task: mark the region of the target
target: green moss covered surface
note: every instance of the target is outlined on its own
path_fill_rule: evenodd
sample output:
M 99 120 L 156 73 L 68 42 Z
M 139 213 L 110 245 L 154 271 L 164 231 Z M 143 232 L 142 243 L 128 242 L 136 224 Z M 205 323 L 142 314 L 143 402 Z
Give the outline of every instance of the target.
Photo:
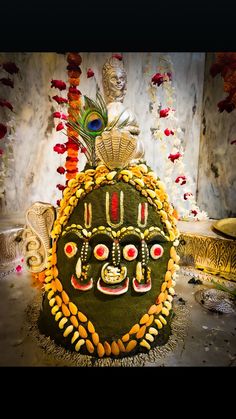
M 112 239 L 103 234 L 96 235 L 90 239 L 91 256 L 88 262 L 89 266 L 88 276 L 93 277 L 94 285 L 91 290 L 84 292 L 74 289 L 71 284 L 71 277 L 75 272 L 75 267 L 83 241 L 73 232 L 59 237 L 57 249 L 57 266 L 59 273 L 58 277 L 70 299 L 87 317 L 94 325 L 101 342 L 116 340 L 128 332 L 133 325 L 139 322 L 143 314 L 147 313 L 150 306 L 154 304 L 160 290 L 167 268 L 168 261 L 170 257 L 169 253 L 172 243 L 163 241 L 153 241 L 158 242 L 164 247 L 164 253 L 162 257 L 154 262 L 150 256 L 148 265 L 151 269 L 152 287 L 148 293 L 136 293 L 132 286 L 132 280 L 135 276 L 136 264 L 140 260 L 140 239 L 132 234 L 121 242 L 121 263 L 126 265 L 130 280 L 128 292 L 119 296 L 111 296 L 103 294 L 97 290 L 96 283 L 100 276 L 101 269 L 104 263 L 111 262 L 111 255 Z M 120 228 L 131 226 L 137 227 L 138 203 L 148 201 L 137 190 L 130 185 L 123 182 L 118 182 L 114 185 L 102 187 L 89 193 L 84 199 L 80 200 L 70 217 L 66 227 L 72 224 L 79 224 L 84 227 L 84 202 L 91 203 L 93 219 L 90 231 L 95 227 L 101 226 L 107 226 L 105 214 L 105 193 L 122 190 L 124 194 L 124 222 Z M 71 336 L 64 338 L 63 331 L 59 329 L 58 325 L 51 313 L 51 308 L 46 297 L 43 303 L 43 310 L 40 315 L 39 324 L 41 331 L 50 336 L 58 343 L 70 349 L 75 347 L 70 344 Z M 125 244 L 135 244 L 139 251 L 138 259 L 130 262 L 123 260 L 122 249 Z M 109 259 L 105 261 L 98 261 L 93 254 L 93 248 L 98 243 L 105 243 L 110 249 Z M 159 215 L 152 206 L 148 205 L 149 214 L 147 226 L 142 231 L 152 226 L 163 228 Z M 169 322 L 159 333 L 152 346 L 165 343 L 170 333 L 170 327 Z M 69 259 L 64 252 L 64 245 L 70 241 L 76 242 L 79 250 L 75 256 Z M 140 350 L 145 352 L 147 350 L 137 345 L 136 352 Z M 154 242 L 149 242 L 149 249 Z M 81 347 L 81 354 L 85 350 Z

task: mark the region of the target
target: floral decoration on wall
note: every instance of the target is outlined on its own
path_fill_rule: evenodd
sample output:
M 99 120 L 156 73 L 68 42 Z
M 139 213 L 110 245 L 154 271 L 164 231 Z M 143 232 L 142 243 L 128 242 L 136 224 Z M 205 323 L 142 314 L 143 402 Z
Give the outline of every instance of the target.
M 202 220 L 208 218 L 207 213 L 199 209 L 192 191 L 193 186 L 193 182 L 190 175 L 187 171 L 183 160 L 184 156 L 183 135 L 183 131 L 178 125 L 178 118 L 176 117 L 175 102 L 175 91 L 172 82 L 174 72 L 172 63 L 169 56 L 160 55 L 158 70 L 151 78 L 148 89 L 148 93 L 150 98 L 150 111 L 152 115 L 154 128 L 151 127 L 152 137 L 159 142 L 159 147 L 158 152 L 161 152 L 165 174 L 164 176 L 167 190 L 171 201 L 175 209 L 175 214 L 176 218 L 184 220 Z
M 17 77 L 19 70 L 18 66 L 14 62 L 9 61 L 0 63 L 0 82 L 2 86 L 1 90 L 0 105 L 1 112 L 0 117 L 0 198 L 4 198 L 5 194 L 5 179 L 10 176 L 9 171 L 9 165 L 13 159 L 13 150 L 12 143 L 14 140 L 14 132 L 15 120 L 13 115 L 16 112 L 14 108 L 14 104 L 11 103 L 11 94 L 15 87 L 15 77 Z
M 64 184 L 59 182 L 56 186 L 59 191 L 63 192 L 69 180 L 73 178 L 78 171 L 78 164 L 79 160 L 78 155 L 80 149 L 81 154 L 87 151 L 78 145 L 77 141 L 78 133 L 71 128 L 67 122 L 68 120 L 73 121 L 79 113 L 81 108 L 81 93 L 79 89 L 81 70 L 80 65 L 82 61 L 81 56 L 76 52 L 69 52 L 67 55 L 67 65 L 68 81 L 67 85 L 63 80 L 51 80 L 51 87 L 60 90 L 60 95 L 55 95 L 51 98 L 58 104 L 58 109 L 53 114 L 53 118 L 57 119 L 56 130 L 67 136 L 67 141 L 62 143 L 58 143 L 53 147 L 54 151 L 60 155 L 66 153 L 66 160 L 57 167 L 57 172 L 61 175 L 65 175 L 66 179 Z M 63 97 L 62 91 L 67 91 L 67 97 Z M 57 205 L 61 204 L 59 198 L 57 201 Z

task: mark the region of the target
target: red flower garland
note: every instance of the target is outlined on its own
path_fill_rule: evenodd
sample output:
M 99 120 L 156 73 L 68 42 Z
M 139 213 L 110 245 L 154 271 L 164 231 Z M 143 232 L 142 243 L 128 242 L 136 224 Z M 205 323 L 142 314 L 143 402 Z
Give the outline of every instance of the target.
M 158 86 L 158 87 L 163 84 L 163 83 L 167 81 L 171 81 L 171 77 L 172 77 L 170 72 L 166 72 L 168 73 L 157 73 L 153 75 L 151 81 L 153 84 Z
M 66 89 L 66 83 L 60 80 L 54 80 L 56 79 L 52 80 L 51 81 L 51 87 L 53 87 L 57 88 L 61 91 Z
M 179 176 L 175 179 L 175 183 L 179 183 L 181 186 L 185 184 L 186 184 L 187 179 L 185 175 L 181 175 L 183 176 Z
M 159 112 L 160 118 L 164 118 L 169 116 L 170 109 L 169 107 L 165 109 L 161 109 Z
M 122 61 L 123 57 L 122 58 L 122 54 L 118 53 L 116 53 L 112 55 L 112 58 L 115 58 L 119 60 L 120 61 Z
M 191 196 L 192 196 L 194 195 L 190 192 L 186 192 L 185 194 L 184 192 L 184 200 L 186 200 Z
M 67 68 L 68 72 L 68 79 L 70 87 L 69 88 L 67 98 L 68 96 L 68 119 L 71 121 L 75 121 L 76 117 L 79 113 L 81 108 L 81 92 L 76 88 L 80 83 L 80 79 L 81 71 L 80 66 L 82 59 L 80 55 L 76 52 L 70 52 L 67 56 L 67 60 L 68 64 Z M 67 130 L 68 142 L 66 143 L 67 149 L 67 156 L 65 165 L 66 171 L 66 177 L 67 181 L 75 177 L 75 175 L 78 171 L 78 154 L 79 146 L 75 142 L 78 137 L 78 133 L 71 127 L 67 126 Z
M 174 135 L 174 131 L 173 130 L 169 130 L 167 127 L 164 131 L 164 134 L 167 136 Z
M 66 98 L 60 97 L 57 95 L 56 95 L 52 97 L 58 104 L 67 103 L 68 101 Z
M 170 159 L 174 164 L 174 161 L 180 158 L 181 156 L 182 158 L 182 154 L 178 152 L 174 154 L 169 154 L 168 159 Z
M 67 148 L 65 144 L 58 144 L 60 143 L 56 144 L 53 148 L 53 150 L 59 154 L 63 154 L 67 149 Z
M 57 168 L 57 172 L 60 174 L 64 174 L 65 172 L 65 168 L 62 166 L 61 166 Z
M 94 73 L 92 69 L 90 67 L 87 71 L 87 78 L 90 78 L 94 76 Z
M 56 131 L 60 131 L 64 129 L 64 125 L 61 121 L 56 127 Z
M 66 89 L 66 84 L 64 81 L 56 79 L 52 79 L 51 82 L 51 88 L 55 88 L 59 90 L 60 91 L 62 91 Z M 64 154 L 66 152 L 67 148 L 67 144 L 63 144 L 57 143 L 53 148 L 54 152 L 58 153 L 60 155 Z M 68 99 L 61 96 L 56 95 L 51 98 L 59 105 L 63 105 L 68 103 Z M 52 115 L 54 119 L 66 120 L 68 119 L 67 115 L 66 115 L 60 111 L 55 111 Z M 65 127 L 63 122 L 61 120 L 56 126 L 56 130 L 57 132 L 62 131 Z M 64 174 L 66 170 L 62 165 L 57 168 L 57 172 L 62 175 Z M 58 190 L 62 191 L 64 190 L 66 186 L 61 184 L 57 184 L 56 186 Z M 57 205 L 59 204 L 60 200 L 57 200 Z
M 8 73 L 12 75 L 13 74 L 17 74 L 19 71 L 19 69 L 14 62 L 6 62 L 1 65 L 4 70 Z M 0 82 L 4 85 L 8 87 L 14 88 L 14 80 L 13 80 L 8 77 L 1 77 Z M 4 99 L 0 99 L 0 105 L 1 107 L 5 107 L 12 111 L 13 113 L 13 108 L 12 104 L 8 101 Z M 0 123 L 0 139 L 3 139 L 7 133 L 7 126 L 2 123 Z M 0 156 L 2 156 L 4 152 L 4 150 L 0 148 Z

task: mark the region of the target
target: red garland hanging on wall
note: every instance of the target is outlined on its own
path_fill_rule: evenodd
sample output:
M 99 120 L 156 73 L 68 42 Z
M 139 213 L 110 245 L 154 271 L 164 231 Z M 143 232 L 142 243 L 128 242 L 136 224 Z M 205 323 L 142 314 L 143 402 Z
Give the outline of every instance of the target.
M 71 121 L 75 121 L 80 111 L 81 107 L 81 93 L 78 89 L 78 85 L 80 84 L 80 78 L 81 72 L 80 65 L 82 61 L 81 56 L 76 52 L 70 52 L 67 56 L 68 66 L 67 64 L 69 87 L 67 96 L 68 98 L 68 119 Z M 66 177 L 67 181 L 75 177 L 75 176 L 78 171 L 78 157 L 79 145 L 75 141 L 78 137 L 78 133 L 74 131 L 72 127 L 68 126 L 67 129 L 68 142 L 66 143 L 67 149 L 67 156 L 65 165 L 66 171 Z M 82 152 L 85 150 L 81 150 Z
M 68 116 L 60 110 L 53 112 L 53 118 L 57 118 L 60 120 L 56 126 L 56 131 L 58 132 L 66 130 L 67 142 L 63 143 L 57 143 L 53 149 L 59 154 L 63 154 L 67 152 L 66 160 L 64 166 L 59 166 L 56 171 L 61 175 L 65 174 L 66 178 L 66 185 L 70 179 L 74 178 L 78 170 L 78 156 L 79 148 L 82 153 L 86 151 L 77 143 L 78 133 L 64 122 L 68 120 L 73 121 L 77 118 L 81 108 L 81 93 L 78 89 L 78 85 L 80 84 L 80 78 L 81 72 L 80 65 L 82 61 L 81 56 L 76 52 L 69 52 L 67 55 L 67 67 L 69 87 L 67 94 L 67 98 L 56 95 L 52 97 L 55 102 L 62 107 L 66 103 L 68 106 Z M 59 89 L 61 91 L 66 90 L 66 83 L 61 80 L 51 80 L 51 87 Z M 56 186 L 60 191 L 64 190 L 66 186 L 58 183 Z M 60 200 L 57 200 L 57 205 L 60 205 Z
M 13 62 L 3 62 L 0 66 L 4 71 L 8 73 L 7 77 L 5 77 L 5 76 L 0 78 L 0 83 L 5 86 L 12 89 L 14 88 L 14 79 L 9 77 L 9 73 L 12 76 L 19 73 L 19 69 L 15 63 Z M 5 141 L 8 137 L 10 130 L 6 123 L 0 122 L 0 140 L 4 140 L 2 144 L 7 144 Z M 6 170 L 6 148 L 4 149 L 0 147 L 0 157 L 5 156 L 5 161 L 4 163 L 1 159 L 0 164 L 0 169 L 2 169 L 3 174 Z M 2 108 L 6 108 L 13 112 L 13 107 L 11 103 L 7 100 L 4 98 L 0 98 L 0 105 Z M 4 180 L 3 176 L 1 176 L 0 181 L 0 185 L 2 190 L 0 190 L 0 196 L 3 196 L 4 186 Z

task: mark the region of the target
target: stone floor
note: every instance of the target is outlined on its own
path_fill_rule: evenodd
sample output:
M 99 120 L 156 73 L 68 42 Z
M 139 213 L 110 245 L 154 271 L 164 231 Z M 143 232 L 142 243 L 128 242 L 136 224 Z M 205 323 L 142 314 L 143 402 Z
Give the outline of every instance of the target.
M 236 366 L 236 315 L 220 314 L 213 313 L 206 310 L 196 302 L 194 295 L 197 290 L 202 287 L 208 285 L 193 285 L 188 283 L 191 276 L 182 270 L 179 276 L 176 287 L 176 294 L 175 299 L 177 303 L 181 297 L 185 302 L 186 306 L 189 310 L 189 321 L 186 327 L 186 336 L 182 342 L 181 339 L 175 349 L 162 359 L 156 361 L 155 363 L 148 362 L 144 365 L 148 367 L 163 366 L 167 367 L 190 366 Z M 12 272 L 6 271 L 0 272 L 0 296 L 1 300 L 0 311 L 0 366 L 73 366 L 72 361 L 59 359 L 51 354 L 45 352 L 42 348 L 38 346 L 35 340 L 25 329 L 26 307 L 30 304 L 40 291 L 33 286 L 30 274 L 24 270 L 18 274 L 12 267 Z

